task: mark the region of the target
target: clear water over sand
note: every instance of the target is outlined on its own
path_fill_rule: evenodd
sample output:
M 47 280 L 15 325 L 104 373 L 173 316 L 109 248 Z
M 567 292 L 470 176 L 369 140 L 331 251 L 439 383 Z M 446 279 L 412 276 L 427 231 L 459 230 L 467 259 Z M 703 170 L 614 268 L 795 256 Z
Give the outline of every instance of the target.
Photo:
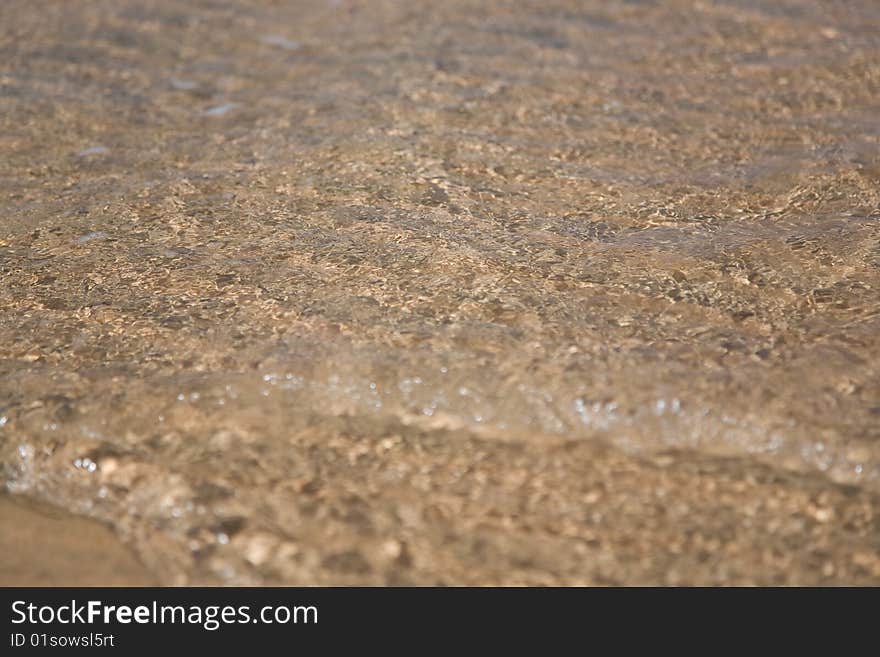
M 7 489 L 108 523 L 162 583 L 556 584 L 603 583 L 880 583 L 880 6 L 871 1 L 339 2 L 193 2 L 3 3 L 0 12 L 0 472 Z

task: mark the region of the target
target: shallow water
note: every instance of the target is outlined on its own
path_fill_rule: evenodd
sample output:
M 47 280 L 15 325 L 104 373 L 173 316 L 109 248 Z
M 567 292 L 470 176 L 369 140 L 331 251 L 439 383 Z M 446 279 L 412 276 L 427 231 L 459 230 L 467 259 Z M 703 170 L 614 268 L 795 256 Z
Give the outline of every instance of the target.
M 0 470 L 7 489 L 109 522 L 165 583 L 878 583 L 880 574 L 880 185 L 880 8 L 874 2 L 620 2 L 336 2 L 175 4 L 163 2 L 4 4 L 0 11 L 0 305 Z

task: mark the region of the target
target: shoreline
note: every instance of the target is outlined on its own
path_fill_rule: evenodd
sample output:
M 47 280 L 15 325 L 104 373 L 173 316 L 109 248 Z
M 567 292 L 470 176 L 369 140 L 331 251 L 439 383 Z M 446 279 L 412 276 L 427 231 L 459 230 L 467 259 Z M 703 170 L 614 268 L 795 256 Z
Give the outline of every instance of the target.
M 5 494 L 0 496 L 0 523 L 5 529 L 0 535 L 0 586 L 148 586 L 157 584 L 157 580 L 139 561 L 130 548 L 123 543 L 109 527 L 95 520 L 70 514 L 58 508 L 20 496 Z

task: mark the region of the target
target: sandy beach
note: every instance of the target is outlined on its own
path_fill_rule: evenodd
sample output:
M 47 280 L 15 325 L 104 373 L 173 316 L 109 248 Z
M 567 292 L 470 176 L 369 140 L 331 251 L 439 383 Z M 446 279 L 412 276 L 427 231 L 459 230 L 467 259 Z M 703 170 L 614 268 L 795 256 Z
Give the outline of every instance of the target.
M 880 5 L 872 0 L 570 1 L 89 1 L 6 1 L 0 4 L 0 475 L 0 584 L 323 585 L 880 585 Z
M 109 528 L 95 521 L 73 516 L 65 511 L 24 499 L 5 496 L 0 498 L 0 524 L 3 528 L 0 538 L 0 581 L 5 586 L 147 586 L 155 584 L 155 580 Z

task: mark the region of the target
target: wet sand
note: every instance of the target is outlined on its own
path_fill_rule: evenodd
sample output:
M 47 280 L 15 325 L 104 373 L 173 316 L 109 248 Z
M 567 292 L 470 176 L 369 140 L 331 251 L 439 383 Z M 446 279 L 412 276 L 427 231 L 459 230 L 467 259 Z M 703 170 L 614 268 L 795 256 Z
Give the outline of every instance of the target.
M 119 540 L 110 528 L 95 521 L 72 516 L 65 511 L 23 499 L 0 496 L 0 524 L 3 528 L 0 538 L 0 583 L 5 586 L 146 586 L 155 585 L 155 580 Z
M 868 0 L 833 3 L 806 0 L 451 2 L 11 2 L 0 7 L 0 478 L 9 493 L 105 523 L 161 584 L 879 584 L 880 564 L 880 6 Z M 65 572 L 67 561 L 50 555 L 30 558 L 30 572 Z

